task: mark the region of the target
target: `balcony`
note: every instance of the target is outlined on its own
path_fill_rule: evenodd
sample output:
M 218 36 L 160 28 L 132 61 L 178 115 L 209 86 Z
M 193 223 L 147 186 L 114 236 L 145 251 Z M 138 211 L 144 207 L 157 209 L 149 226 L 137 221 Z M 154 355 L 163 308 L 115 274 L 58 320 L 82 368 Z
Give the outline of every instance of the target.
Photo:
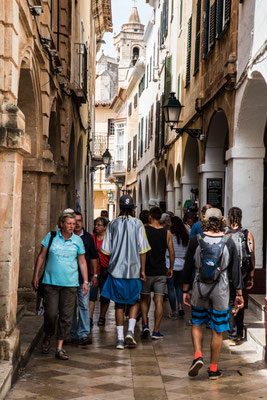
M 75 80 L 72 88 L 76 99 L 77 103 L 82 104 L 86 103 L 87 99 L 88 85 L 88 53 L 86 45 L 82 43 L 75 43 Z
M 103 133 L 99 133 L 95 132 L 92 136 L 91 154 L 92 160 L 92 166 L 94 167 L 103 163 L 103 159 L 102 158 L 103 154 L 107 148 L 107 135 L 103 135 Z

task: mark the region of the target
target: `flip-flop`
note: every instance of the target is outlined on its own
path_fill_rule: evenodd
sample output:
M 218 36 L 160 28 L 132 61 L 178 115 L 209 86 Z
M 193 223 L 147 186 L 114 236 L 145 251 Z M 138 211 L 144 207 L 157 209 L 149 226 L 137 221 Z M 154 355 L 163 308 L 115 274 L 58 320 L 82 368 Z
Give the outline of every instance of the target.
M 50 351 L 50 338 L 46 337 L 45 337 L 43 341 L 42 348 L 42 353 L 44 354 L 48 354 Z
M 98 324 L 98 326 L 105 326 L 105 318 L 103 317 L 99 317 Z

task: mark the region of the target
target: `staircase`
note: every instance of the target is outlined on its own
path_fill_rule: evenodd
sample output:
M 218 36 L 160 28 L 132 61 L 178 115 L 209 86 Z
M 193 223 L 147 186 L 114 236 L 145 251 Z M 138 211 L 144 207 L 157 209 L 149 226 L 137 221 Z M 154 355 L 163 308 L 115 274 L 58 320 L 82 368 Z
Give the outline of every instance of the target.
M 266 358 L 265 357 L 266 342 L 265 331 L 265 295 L 259 294 L 249 294 L 248 297 L 248 308 L 245 312 L 245 321 L 244 319 L 245 327 L 245 332 L 247 341 L 256 349 L 257 353 L 261 355 L 262 359 Z

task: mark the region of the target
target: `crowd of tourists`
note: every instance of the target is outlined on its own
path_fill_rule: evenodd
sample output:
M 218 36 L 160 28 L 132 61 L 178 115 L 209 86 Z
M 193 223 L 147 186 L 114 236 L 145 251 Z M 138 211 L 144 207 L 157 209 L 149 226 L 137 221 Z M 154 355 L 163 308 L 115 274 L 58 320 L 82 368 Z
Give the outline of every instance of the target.
M 200 220 L 194 223 L 194 216 L 187 215 L 184 221 L 170 212 L 165 213 L 157 206 L 141 212 L 139 218 L 135 218 L 135 206 L 132 198 L 128 195 L 123 195 L 119 201 L 120 215 L 109 223 L 107 210 L 102 211 L 100 217 L 96 218 L 92 235 L 84 229 L 82 214 L 71 209 L 65 209 L 59 219 L 57 229 L 48 233 L 41 243 L 41 249 L 36 262 L 32 283 L 34 288 L 44 300 L 44 338 L 42 344 L 42 352 L 47 355 L 50 351 L 50 341 L 56 330 L 57 336 L 56 358 L 67 361 L 69 357 L 62 344 L 88 345 L 92 343 L 91 329 L 94 323 L 103 328 L 106 322 L 106 313 L 112 300 L 115 304 L 115 313 L 117 336 L 116 348 L 121 351 L 126 347 L 136 347 L 135 327 L 137 319 L 141 317 L 142 325 L 141 338 L 164 339 L 164 334 L 159 330 L 163 314 L 163 302 L 167 294 L 170 306 L 169 318 L 173 320 L 185 317 L 185 305 L 191 308 L 192 339 L 194 350 L 194 358 L 188 372 L 189 377 L 196 377 L 204 363 L 202 352 L 203 327 L 209 328 L 211 332 L 211 352 L 208 373 L 209 379 L 217 379 L 223 375 L 218 367 L 224 332 L 228 332 L 229 344 L 235 346 L 243 340 L 244 320 L 244 297 L 253 284 L 255 267 L 254 240 L 252 234 L 242 227 L 242 210 L 237 207 L 231 207 L 226 220 L 220 209 L 208 204 L 202 208 Z M 154 322 L 149 321 L 148 315 L 153 294 L 154 307 Z M 98 321 L 94 321 L 95 305 L 99 297 L 100 311 Z M 124 331 L 125 314 L 129 317 L 126 331 Z M 40 270 L 44 264 L 44 272 L 40 278 Z

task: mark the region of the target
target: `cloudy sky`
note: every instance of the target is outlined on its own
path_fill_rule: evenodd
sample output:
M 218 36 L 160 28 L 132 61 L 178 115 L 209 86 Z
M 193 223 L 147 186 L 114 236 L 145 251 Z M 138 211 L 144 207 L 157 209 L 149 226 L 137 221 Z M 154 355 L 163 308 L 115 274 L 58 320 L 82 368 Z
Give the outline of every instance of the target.
M 127 22 L 131 13 L 132 7 L 137 6 L 140 18 L 142 24 L 146 25 L 152 14 L 152 8 L 147 4 L 145 0 L 112 0 L 112 11 L 113 29 L 113 33 L 105 33 L 104 38 L 106 44 L 102 46 L 100 52 L 103 49 L 106 55 L 115 56 L 113 45 L 113 34 L 115 33 L 119 33 L 121 29 L 122 24 Z

